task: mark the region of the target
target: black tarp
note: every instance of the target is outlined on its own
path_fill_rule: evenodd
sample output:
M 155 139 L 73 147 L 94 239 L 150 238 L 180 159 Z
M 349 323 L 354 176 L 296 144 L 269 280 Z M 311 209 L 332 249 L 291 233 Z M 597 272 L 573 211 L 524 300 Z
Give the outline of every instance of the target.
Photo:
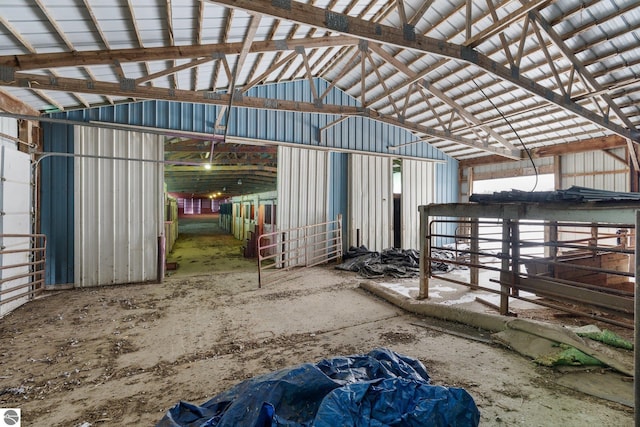
M 411 278 L 419 276 L 419 251 L 411 249 L 407 250 L 393 248 L 385 249 L 381 253 L 374 251 L 370 251 L 364 246 L 357 247 L 352 247 L 343 254 L 343 263 L 336 266 L 337 269 L 356 272 L 360 275 L 367 278 L 378 278 L 389 276 L 396 278 Z M 431 257 L 440 259 L 431 261 L 432 272 L 447 272 L 453 270 L 456 265 L 445 262 L 454 259 L 453 251 L 432 250 Z
M 365 355 L 355 355 L 323 360 L 315 364 L 304 364 L 249 379 L 218 395 L 202 405 L 181 402 L 167 412 L 158 425 L 162 427 L 270 427 L 274 426 L 305 427 L 368 426 L 373 427 L 396 426 L 454 426 L 461 427 L 478 426 L 480 415 L 473 399 L 464 389 L 431 385 L 429 376 L 421 362 L 386 349 L 376 349 Z

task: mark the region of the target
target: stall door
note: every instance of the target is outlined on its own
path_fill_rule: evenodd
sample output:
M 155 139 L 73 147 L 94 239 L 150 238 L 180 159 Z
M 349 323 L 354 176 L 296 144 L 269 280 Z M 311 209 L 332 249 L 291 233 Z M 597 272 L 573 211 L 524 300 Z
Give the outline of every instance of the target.
M 369 249 L 379 251 L 393 246 L 393 210 L 392 177 L 392 158 L 355 154 L 351 154 L 350 171 L 349 207 L 350 227 L 350 236 L 349 243 L 352 247 L 357 244 L 364 245 Z

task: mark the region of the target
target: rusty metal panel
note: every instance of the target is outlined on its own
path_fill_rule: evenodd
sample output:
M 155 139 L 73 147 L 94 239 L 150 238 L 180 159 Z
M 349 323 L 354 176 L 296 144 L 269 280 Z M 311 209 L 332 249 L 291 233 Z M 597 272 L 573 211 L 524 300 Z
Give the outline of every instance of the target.
M 75 162 L 75 285 L 81 287 L 151 281 L 157 279 L 158 239 L 164 233 L 163 204 L 163 164 L 163 145 L 160 136 L 140 133 L 85 127 L 75 127 L 75 154 L 100 157 L 76 157 Z M 135 159 L 145 159 L 153 162 L 142 162 Z M 124 158 L 133 160 L 118 160 L 113 158 Z
M 420 242 L 419 235 L 419 217 L 418 206 L 434 203 L 434 166 L 432 162 L 427 162 L 403 159 L 401 176 L 402 180 L 401 207 L 402 241 L 402 248 L 407 249 L 419 249 Z
M 350 229 L 349 245 L 364 244 L 368 249 L 380 251 L 393 245 L 393 211 L 392 158 L 367 155 L 351 154 L 350 171 L 349 218 Z

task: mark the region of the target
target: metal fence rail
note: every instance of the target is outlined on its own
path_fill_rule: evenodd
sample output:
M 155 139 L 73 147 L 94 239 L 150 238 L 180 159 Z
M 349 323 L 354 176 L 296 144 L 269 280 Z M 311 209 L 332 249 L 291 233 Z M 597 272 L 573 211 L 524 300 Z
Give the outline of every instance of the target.
M 522 206 L 513 204 L 493 205 L 433 205 L 421 207 L 421 232 L 424 237 L 422 242 L 420 298 L 428 298 L 431 260 L 468 268 L 468 281 L 450 275 L 437 275 L 438 279 L 500 295 L 499 310 L 501 314 L 509 314 L 509 298 L 515 298 L 577 315 L 589 317 L 620 326 L 633 328 L 636 266 L 636 226 L 634 218 L 638 205 L 628 206 L 590 205 L 584 206 L 544 205 Z M 455 250 L 455 258 L 446 261 L 431 255 L 431 250 Z M 434 231 L 446 228 L 437 225 L 442 222 L 456 223 L 455 232 L 450 235 Z M 452 242 L 449 248 L 434 244 L 437 241 Z M 500 232 L 481 233 L 488 227 L 496 227 Z M 528 231 L 535 228 L 543 230 L 531 235 Z M 458 217 L 454 219 L 438 219 L 442 216 Z
M 448 250 L 444 247 L 429 244 L 427 274 L 431 274 L 430 261 L 437 261 L 468 268 L 470 272 L 469 283 L 445 276 L 437 276 L 441 280 L 519 299 L 563 311 L 595 318 L 621 326 L 632 327 L 633 311 L 633 249 L 629 247 L 629 236 L 635 232 L 635 225 L 618 223 L 601 224 L 566 222 L 538 222 L 505 219 L 497 221 L 503 230 L 501 238 L 492 237 L 497 233 L 481 234 L 483 224 L 496 225 L 495 221 L 488 222 L 480 220 L 431 220 L 427 238 L 455 238 L 457 242 L 462 240 L 466 246 L 456 245 L 456 259 L 447 261 L 431 256 L 431 250 Z M 544 226 L 546 236 L 552 236 L 553 240 L 526 239 L 521 229 L 534 226 Z M 455 222 L 459 224 L 455 235 L 437 234 L 433 231 L 439 222 Z M 481 271 L 494 272 L 488 282 L 500 285 L 492 288 L 478 279 Z M 500 309 L 502 314 L 508 314 L 508 298 L 503 298 Z M 520 290 L 535 295 L 529 297 L 521 295 Z M 465 235 L 459 234 L 465 227 L 470 231 Z M 605 312 L 615 317 L 603 316 L 596 312 Z
M 338 215 L 337 220 L 263 234 L 258 237 L 257 242 L 259 285 L 276 282 L 291 277 L 291 270 L 319 265 L 334 260 L 342 260 L 342 216 Z
M 46 250 L 46 238 L 44 234 L 0 234 L 0 291 L 0 315 L 4 315 L 18 306 L 34 298 L 44 290 Z

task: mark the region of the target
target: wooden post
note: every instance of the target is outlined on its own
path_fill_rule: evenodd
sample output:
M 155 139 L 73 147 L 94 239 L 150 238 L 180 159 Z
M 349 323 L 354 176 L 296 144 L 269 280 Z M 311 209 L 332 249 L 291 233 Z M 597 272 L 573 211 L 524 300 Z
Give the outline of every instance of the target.
M 509 270 L 510 259 L 510 228 L 511 220 L 503 218 L 502 233 L 502 258 L 500 278 L 501 285 L 500 302 L 500 315 L 507 315 L 509 310 L 509 294 L 510 288 L 509 284 L 511 277 Z
M 428 234 L 428 206 L 419 206 L 420 218 L 420 259 L 419 263 L 420 269 L 420 286 L 418 299 L 428 299 L 428 292 L 430 269 L 430 262 L 428 258 L 430 251 L 430 237 Z

